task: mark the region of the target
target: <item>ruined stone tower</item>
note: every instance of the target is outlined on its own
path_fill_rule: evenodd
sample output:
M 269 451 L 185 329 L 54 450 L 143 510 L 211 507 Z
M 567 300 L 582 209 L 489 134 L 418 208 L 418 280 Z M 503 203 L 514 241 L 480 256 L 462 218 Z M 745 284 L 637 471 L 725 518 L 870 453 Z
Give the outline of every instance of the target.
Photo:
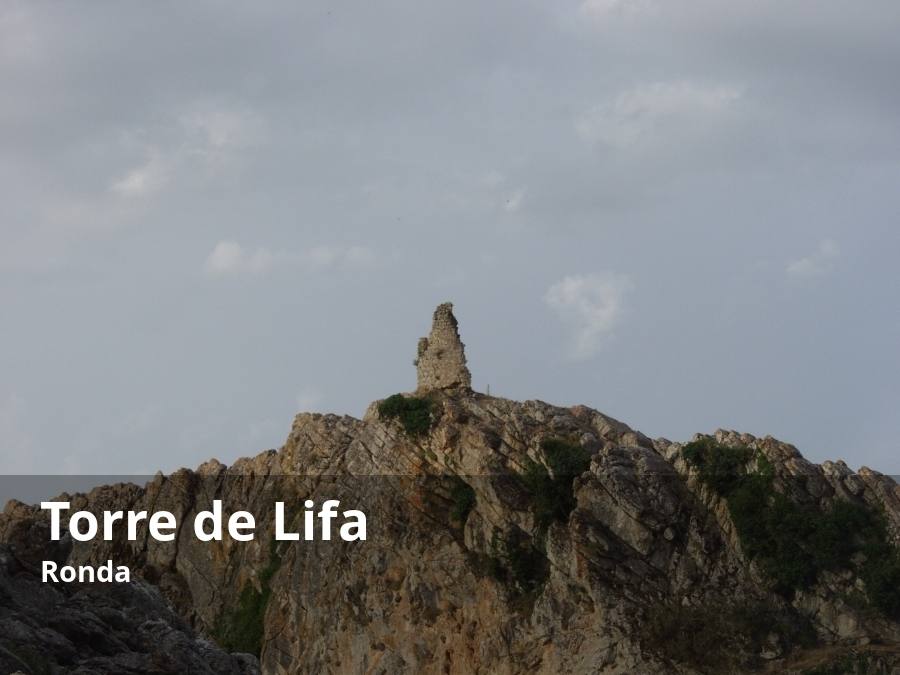
M 471 389 L 471 375 L 467 367 L 463 344 L 458 334 L 458 323 L 452 311 L 452 303 L 447 302 L 439 305 L 434 312 L 432 329 L 429 337 L 420 338 L 418 345 L 418 353 L 415 363 L 417 367 L 417 390 L 422 391 L 438 389 Z

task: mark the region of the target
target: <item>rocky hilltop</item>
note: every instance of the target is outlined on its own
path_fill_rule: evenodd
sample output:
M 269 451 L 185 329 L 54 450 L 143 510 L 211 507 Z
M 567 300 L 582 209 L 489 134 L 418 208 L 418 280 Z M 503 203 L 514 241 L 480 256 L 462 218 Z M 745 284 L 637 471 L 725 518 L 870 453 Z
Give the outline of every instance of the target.
M 278 542 L 263 526 L 253 542 L 199 543 L 187 527 L 169 544 L 154 539 L 48 543 L 46 513 L 12 501 L 0 518 L 4 574 L 28 581 L 38 561 L 52 555 L 77 564 L 113 560 L 132 566 L 143 587 L 166 599 L 185 659 L 195 658 L 201 647 L 246 668 L 250 658 L 225 653 L 255 653 L 263 673 L 810 673 L 900 673 L 900 492 L 893 480 L 867 468 L 854 473 L 843 462 L 812 464 L 785 442 L 722 430 L 681 443 L 651 438 L 585 406 L 560 407 L 537 401 L 517 402 L 474 392 L 451 305 L 438 306 L 431 335 L 418 343 L 418 390 L 371 403 L 363 418 L 303 413 L 297 416 L 283 447 L 225 466 L 216 461 L 137 485 L 106 486 L 69 498 L 74 508 L 170 510 L 183 522 L 218 498 L 231 510 L 251 509 L 260 524 L 270 523 L 273 502 L 336 499 L 368 513 L 370 538 L 365 542 L 321 541 Z M 8 627 L 38 621 L 25 600 L 0 591 L 0 641 L 9 652 L 48 655 L 54 637 L 39 631 L 13 633 Z M 108 603 L 109 590 L 72 588 L 60 592 L 83 595 L 82 606 Z M 69 672 L 57 656 L 48 657 L 42 669 L 19 658 L 21 672 Z M 119 618 L 117 630 L 137 636 L 149 618 Z M 137 666 L 116 672 L 170 672 Z

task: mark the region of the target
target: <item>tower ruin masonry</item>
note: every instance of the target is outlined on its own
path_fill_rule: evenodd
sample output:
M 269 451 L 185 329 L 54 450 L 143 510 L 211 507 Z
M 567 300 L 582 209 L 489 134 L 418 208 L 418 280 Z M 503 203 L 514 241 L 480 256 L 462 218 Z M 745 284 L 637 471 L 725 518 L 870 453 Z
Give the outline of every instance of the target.
M 458 323 L 452 311 L 452 303 L 446 302 L 438 306 L 434 312 L 432 329 L 430 335 L 419 339 L 417 357 L 415 361 L 417 369 L 417 392 L 439 389 L 471 389 L 471 375 L 467 367 L 464 346 L 458 334 Z

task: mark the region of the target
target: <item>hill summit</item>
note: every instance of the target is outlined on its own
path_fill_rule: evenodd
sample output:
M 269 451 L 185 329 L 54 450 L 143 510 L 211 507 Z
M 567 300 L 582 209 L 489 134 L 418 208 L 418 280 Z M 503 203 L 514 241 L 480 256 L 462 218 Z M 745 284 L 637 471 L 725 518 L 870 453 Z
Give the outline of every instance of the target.
M 113 672 L 93 665 L 109 658 L 138 665 L 117 672 L 184 672 L 202 645 L 232 672 L 248 672 L 253 654 L 262 673 L 642 673 L 900 673 L 900 494 L 894 480 L 866 468 L 854 473 L 844 462 L 809 463 L 792 445 L 723 429 L 680 442 L 652 438 L 586 406 L 562 407 L 539 401 L 519 402 L 474 392 L 451 304 L 437 307 L 430 336 L 418 342 L 417 389 L 373 402 L 362 417 L 299 413 L 283 446 L 225 466 L 216 460 L 138 485 L 115 484 L 68 497 L 73 509 L 167 509 L 185 520 L 220 498 L 228 510 L 251 509 L 260 523 L 270 522 L 273 502 L 336 499 L 368 514 L 369 540 L 277 542 L 271 532 L 259 531 L 254 542 L 200 543 L 183 527 L 176 541 L 48 542 L 45 512 L 13 501 L 0 516 L 0 600 L 0 633 L 0 665 L 26 672 Z M 102 590 L 70 585 L 38 603 L 12 591 L 31 580 L 37 560 L 47 557 L 75 564 L 113 559 L 134 569 L 138 587 L 168 603 L 170 615 L 154 605 L 154 640 L 129 639 L 145 633 L 149 614 L 131 615 Z M 80 597 L 80 609 L 117 620 L 117 642 L 102 641 L 102 622 L 85 622 L 79 630 L 53 621 L 58 608 Z M 171 635 L 179 648 L 165 661 L 139 658 L 160 643 L 159 634 Z

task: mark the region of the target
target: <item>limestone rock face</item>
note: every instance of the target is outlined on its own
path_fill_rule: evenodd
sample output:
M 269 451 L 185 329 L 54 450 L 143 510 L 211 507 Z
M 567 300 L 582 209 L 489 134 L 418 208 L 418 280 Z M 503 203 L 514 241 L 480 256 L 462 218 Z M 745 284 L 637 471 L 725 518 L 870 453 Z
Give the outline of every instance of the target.
M 438 306 L 434 312 L 432 329 L 429 337 L 419 339 L 416 363 L 418 390 L 422 392 L 430 390 L 453 389 L 463 389 L 467 390 L 471 388 L 471 375 L 467 367 L 464 346 L 458 332 L 458 323 L 452 311 L 452 303 L 447 302 Z
M 262 673 L 283 675 L 312 672 L 347 673 L 647 673 L 752 672 L 760 660 L 771 662 L 777 672 L 802 672 L 790 665 L 797 655 L 778 632 L 763 633 L 755 644 L 731 608 L 752 608 L 782 627 L 809 620 L 825 660 L 848 649 L 889 673 L 900 664 L 900 626 L 849 600 L 858 581 L 850 575 L 827 574 L 816 586 L 790 599 L 773 594 L 753 562 L 745 559 L 725 502 L 699 483 L 684 461 L 681 444 L 652 439 L 601 413 L 582 406 L 564 408 L 537 401 L 518 402 L 478 394 L 432 391 L 434 424 L 427 434 L 410 438 L 396 421 L 381 419 L 373 402 L 363 419 L 319 414 L 299 414 L 283 447 L 225 466 L 216 462 L 155 478 L 145 486 L 107 486 L 69 497 L 74 509 L 167 509 L 186 524 L 215 498 L 222 499 L 227 512 L 248 508 L 257 516 L 257 536 L 253 542 L 199 543 L 185 526 L 175 542 L 69 542 L 57 553 L 34 550 L 35 533 L 46 529 L 45 513 L 15 502 L 0 517 L 0 537 L 19 558 L 62 557 L 75 564 L 112 560 L 131 565 L 137 577 L 156 588 L 193 630 L 218 638 L 249 592 L 269 597 L 259 616 Z M 777 480 L 797 491 L 797 498 L 825 502 L 850 495 L 885 510 L 891 523 L 897 521 L 897 491 L 884 476 L 809 463 L 789 444 L 721 430 L 713 436 L 721 443 L 752 447 L 770 459 Z M 306 500 L 340 499 L 343 508 L 360 508 L 368 515 L 368 541 L 273 542 L 272 507 L 277 499 L 294 508 Z M 571 476 L 572 511 L 541 524 L 533 494 L 522 483 L 529 466 L 546 463 L 544 441 L 562 438 L 591 458 L 581 475 Z M 710 651 L 726 661 L 700 668 L 666 639 L 680 625 L 693 637 L 715 630 Z M 819 663 L 815 652 L 801 652 L 804 663 Z M 461 484 L 472 497 L 460 501 Z

